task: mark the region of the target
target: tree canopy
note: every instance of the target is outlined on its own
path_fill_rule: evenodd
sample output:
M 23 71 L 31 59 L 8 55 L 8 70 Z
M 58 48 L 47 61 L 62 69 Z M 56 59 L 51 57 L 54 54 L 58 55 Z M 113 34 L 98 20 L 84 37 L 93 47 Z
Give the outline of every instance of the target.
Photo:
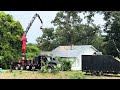
M 82 20 L 79 14 L 81 12 L 75 11 L 61 11 L 57 13 L 54 20 L 51 21 L 56 28 L 45 28 L 43 31 L 43 35 L 37 39 L 37 41 L 43 51 L 44 50 L 49 51 L 54 49 L 55 48 L 60 45 L 82 45 L 91 44 L 97 48 L 98 49 L 102 46 L 98 47 L 97 45 L 102 44 L 102 39 L 100 29 L 100 27 L 95 25 L 96 24 L 88 25 L 90 24 L 85 24 L 81 23 L 82 21 Z M 97 43 L 97 44 L 95 43 L 96 41 Z
M 3 12 L 0 12 L 0 61 L 1 67 L 6 68 L 7 68 L 8 64 L 13 60 L 20 58 L 21 54 L 21 44 L 20 39 L 23 33 L 23 29 L 19 21 L 15 21 L 13 17 L 13 16 L 10 15 Z
M 29 60 L 33 60 L 33 56 L 34 57 L 38 55 L 40 55 L 40 48 L 38 48 L 38 44 L 36 44 L 28 43 L 26 48 L 27 50 L 27 54 L 26 52 L 27 57 Z
M 104 42 L 105 42 L 104 46 L 104 50 L 106 54 L 111 55 L 117 57 L 115 56 L 119 57 L 120 51 L 119 53 L 120 48 L 119 50 L 120 46 L 120 11 L 87 11 L 90 13 L 87 15 L 88 17 L 91 16 L 90 18 L 87 18 L 89 22 L 90 21 L 92 20 L 92 15 L 93 17 L 95 14 L 99 14 L 105 16 L 103 18 L 106 22 L 104 25 L 104 32 L 108 34 L 105 36 Z

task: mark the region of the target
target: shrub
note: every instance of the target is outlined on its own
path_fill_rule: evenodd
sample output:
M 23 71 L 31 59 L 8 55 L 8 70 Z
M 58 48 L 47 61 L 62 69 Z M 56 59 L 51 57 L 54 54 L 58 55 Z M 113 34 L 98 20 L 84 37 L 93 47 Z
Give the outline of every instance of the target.
M 71 69 L 71 61 L 69 61 L 63 60 L 62 62 L 62 66 L 61 67 L 62 71 L 70 71 Z
M 44 73 L 49 73 L 48 67 L 49 67 L 48 64 L 48 62 L 44 63 L 43 61 L 43 65 L 41 69 L 40 71 L 39 69 L 39 72 Z M 52 73 L 57 74 L 55 73 L 59 72 L 59 67 L 55 65 L 53 66 L 55 67 L 53 67 L 51 72 L 50 73 Z
M 67 59 L 63 58 L 65 59 L 61 58 L 56 58 L 56 59 L 61 65 L 60 70 L 63 71 L 70 71 L 72 66 L 72 61 L 68 60 L 70 59 Z
M 59 72 L 60 68 L 58 66 L 54 66 L 54 68 L 52 72 L 53 74 L 57 74 Z

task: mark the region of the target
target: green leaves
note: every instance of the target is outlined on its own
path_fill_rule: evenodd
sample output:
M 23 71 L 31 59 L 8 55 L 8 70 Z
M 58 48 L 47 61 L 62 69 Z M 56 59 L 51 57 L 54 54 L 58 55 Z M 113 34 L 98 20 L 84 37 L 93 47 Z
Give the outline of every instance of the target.
M 54 28 L 46 28 L 43 30 L 43 34 L 42 37 L 37 38 L 37 43 L 38 41 L 39 46 L 41 49 L 46 51 L 47 50 L 52 50 L 55 46 L 55 42 L 54 44 L 55 39 L 55 35 Z
M 0 37 L 1 35 L 0 40 L 0 48 L 1 48 L 0 52 L 0 56 L 2 56 L 5 58 L 1 58 L 2 62 L 0 64 L 2 65 L 1 67 L 5 68 L 11 61 L 17 59 L 19 56 L 20 58 L 21 52 L 21 44 L 20 39 L 23 33 L 23 30 L 21 24 L 17 21 L 14 20 L 12 16 L 3 12 L 0 12 Z
M 43 35 L 37 39 L 37 41 L 42 50 L 49 51 L 53 50 L 55 48 L 60 45 L 72 45 L 72 44 L 76 45 L 89 44 L 93 44 L 95 46 L 92 42 L 92 40 L 98 36 L 99 33 L 100 35 L 100 27 L 95 25 L 95 24 L 90 25 L 86 24 L 82 24 L 82 19 L 80 18 L 79 11 L 61 11 L 57 13 L 54 20 L 53 19 L 51 23 L 52 23 L 56 26 L 55 30 L 54 28 L 45 28 L 43 31 Z M 94 12 L 93 12 L 89 14 L 92 14 L 89 19 L 93 16 Z
M 40 50 L 36 44 L 27 44 L 26 50 L 27 48 L 27 54 L 26 54 L 28 59 L 32 60 L 33 58 L 34 57 L 40 54 Z
M 113 42 L 113 40 L 114 40 L 118 49 L 120 48 L 120 11 L 100 11 L 92 13 L 94 14 L 98 13 L 104 16 L 103 18 L 106 22 L 104 26 L 104 32 L 108 33 L 107 34 L 105 39 L 104 50 L 103 50 L 106 54 L 115 56 L 116 58 L 116 56 L 119 57 L 119 53 L 117 51 Z M 91 16 L 91 14 L 87 15 L 90 16 Z

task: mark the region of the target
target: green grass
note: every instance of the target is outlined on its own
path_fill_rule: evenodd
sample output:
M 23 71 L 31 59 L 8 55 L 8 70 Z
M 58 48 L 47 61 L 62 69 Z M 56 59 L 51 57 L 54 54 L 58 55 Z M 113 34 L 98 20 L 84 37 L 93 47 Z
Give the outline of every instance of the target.
M 83 76 L 80 71 L 61 71 L 57 73 L 41 73 L 38 71 L 24 71 L 26 70 L 22 71 L 18 70 L 13 70 L 13 72 L 9 72 L 9 70 L 3 70 L 3 72 L 0 72 L 0 79 L 82 79 Z
M 13 70 L 13 72 L 8 72 L 11 70 L 2 70 L 4 71 L 0 72 L 0 79 L 120 79 L 120 75 L 118 74 L 119 75 L 114 75 L 102 76 L 98 76 L 84 75 L 86 73 L 84 73 L 80 71 L 61 71 L 57 73 L 41 73 L 38 71 L 24 71 L 26 70 L 22 71 L 18 70 Z

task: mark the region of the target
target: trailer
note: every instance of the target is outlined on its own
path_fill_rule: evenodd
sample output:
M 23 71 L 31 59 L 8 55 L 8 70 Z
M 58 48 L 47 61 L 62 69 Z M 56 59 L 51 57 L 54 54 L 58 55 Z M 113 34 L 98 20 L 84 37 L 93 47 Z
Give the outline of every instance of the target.
M 91 73 L 93 75 L 97 75 L 112 74 L 119 74 L 120 72 L 120 61 L 118 60 L 117 60 L 111 56 L 109 55 L 82 55 L 82 71 L 87 73 Z

